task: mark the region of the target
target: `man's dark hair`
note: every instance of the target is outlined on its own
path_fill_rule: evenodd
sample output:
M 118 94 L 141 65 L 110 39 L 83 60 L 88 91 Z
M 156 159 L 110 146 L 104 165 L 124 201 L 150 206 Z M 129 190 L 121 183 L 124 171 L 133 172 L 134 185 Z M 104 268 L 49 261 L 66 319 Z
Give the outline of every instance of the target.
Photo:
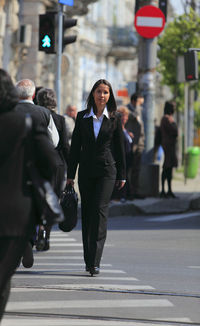
M 175 109 L 175 102 L 171 101 L 166 101 L 165 103 L 164 110 L 164 114 L 171 115 L 174 113 Z
M 137 92 L 132 94 L 130 99 L 131 101 L 132 103 L 132 101 L 137 102 L 138 97 L 139 98 L 143 98 L 143 95 L 141 93 Z
M 2 69 L 0 69 L 0 112 L 4 112 L 12 110 L 16 105 L 18 103 L 19 99 L 16 87 L 14 85 L 9 74 L 4 70 Z

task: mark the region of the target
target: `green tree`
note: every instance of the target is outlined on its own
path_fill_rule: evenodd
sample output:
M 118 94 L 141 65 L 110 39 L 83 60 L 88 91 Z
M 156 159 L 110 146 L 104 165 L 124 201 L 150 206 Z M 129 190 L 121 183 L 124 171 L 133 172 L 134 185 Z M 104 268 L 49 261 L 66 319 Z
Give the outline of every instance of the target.
M 188 14 L 184 14 L 176 18 L 171 22 L 167 24 L 163 33 L 159 39 L 158 42 L 160 48 L 158 52 L 158 56 L 160 60 L 160 64 L 159 69 L 162 75 L 164 84 L 169 86 L 172 92 L 176 98 L 177 106 L 179 110 L 183 109 L 184 101 L 184 87 L 183 83 L 177 83 L 176 78 L 176 73 L 177 57 L 184 54 L 190 48 L 200 48 L 200 18 L 192 8 Z M 199 81 L 193 85 L 196 90 L 200 90 L 200 83 Z

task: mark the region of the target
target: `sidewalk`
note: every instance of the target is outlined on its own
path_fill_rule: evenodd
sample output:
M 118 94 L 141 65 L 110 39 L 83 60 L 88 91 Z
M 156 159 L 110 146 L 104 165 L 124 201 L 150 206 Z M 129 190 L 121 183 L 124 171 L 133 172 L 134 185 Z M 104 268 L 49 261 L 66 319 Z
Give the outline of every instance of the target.
M 181 213 L 194 210 L 197 211 L 199 210 L 200 215 L 200 169 L 198 174 L 195 179 L 187 179 L 185 184 L 183 172 L 179 172 L 174 170 L 173 173 L 174 174 L 172 183 L 172 187 L 173 191 L 178 197 L 177 199 L 167 199 L 155 198 L 151 197 L 143 199 L 139 199 L 131 201 L 126 201 L 125 203 L 117 202 L 110 202 L 109 215 L 110 217 L 128 215 L 154 215 L 176 213 Z

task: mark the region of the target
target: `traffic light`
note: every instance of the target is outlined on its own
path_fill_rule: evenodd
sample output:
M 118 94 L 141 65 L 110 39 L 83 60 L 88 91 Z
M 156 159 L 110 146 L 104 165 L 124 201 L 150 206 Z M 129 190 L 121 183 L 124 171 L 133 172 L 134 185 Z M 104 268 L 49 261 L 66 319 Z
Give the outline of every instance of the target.
M 197 51 L 189 51 L 184 54 L 185 73 L 185 77 L 186 81 L 198 80 L 198 60 Z
M 167 4 L 168 0 L 159 0 L 159 8 L 163 13 L 165 17 L 165 21 L 167 21 Z
M 39 16 L 39 51 L 42 51 L 48 53 L 56 53 L 55 35 L 56 31 L 56 14 L 51 12 L 40 15 Z
M 135 15 L 136 13 L 139 9 L 140 5 L 140 0 L 136 0 L 135 3 Z
M 65 31 L 69 28 L 76 26 L 77 22 L 77 19 L 69 18 L 65 18 L 63 15 L 63 36 L 62 49 L 64 49 L 64 47 L 68 44 L 72 43 L 76 41 L 77 37 L 78 36 L 74 35 L 65 36 Z

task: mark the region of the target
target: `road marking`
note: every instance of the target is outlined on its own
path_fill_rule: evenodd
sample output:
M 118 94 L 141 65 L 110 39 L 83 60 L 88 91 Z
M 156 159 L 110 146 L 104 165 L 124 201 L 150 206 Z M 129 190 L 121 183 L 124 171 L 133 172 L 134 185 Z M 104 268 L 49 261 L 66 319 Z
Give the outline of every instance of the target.
M 176 220 L 189 218 L 193 217 L 200 216 L 200 212 L 195 212 L 191 213 L 179 214 L 174 215 L 170 215 L 158 217 L 144 219 L 148 222 L 166 222 Z
M 54 243 L 53 242 L 52 247 L 83 247 L 83 244 L 81 243 Z M 111 244 L 107 244 L 109 245 L 105 245 L 105 247 L 113 247 L 113 245 Z M 50 244 L 51 246 L 51 242 L 50 240 Z
M 60 272 L 58 271 L 63 272 L 74 271 L 78 272 L 82 272 L 84 270 L 80 269 L 82 270 L 76 269 L 60 268 L 59 269 L 55 268 L 50 268 L 46 269 L 42 268 L 31 268 L 30 272 L 37 272 L 35 271 L 42 272 Z M 126 274 L 126 272 L 121 270 L 111 269 L 113 270 L 108 269 L 110 270 L 105 269 L 101 269 L 101 273 L 105 273 L 122 274 Z
M 50 238 L 50 242 L 54 243 L 55 242 L 73 242 L 78 241 L 76 239 L 72 238 Z
M 6 311 L 16 311 L 35 310 L 35 309 L 39 310 L 43 309 L 48 310 L 58 308 L 56 309 L 88 308 L 92 309 L 105 308 L 111 309 L 112 308 L 129 308 L 158 307 L 170 307 L 174 306 L 169 300 L 165 299 L 136 299 L 134 300 L 65 300 L 47 301 L 49 300 L 41 301 L 34 301 L 36 302 L 31 301 L 13 302 L 8 302 L 7 306 Z
M 30 287 L 32 288 L 20 288 L 18 287 L 10 289 L 12 293 L 19 293 L 26 292 L 24 293 L 31 292 L 39 292 L 43 291 L 47 292 L 54 291 L 52 292 L 63 290 L 83 290 L 87 289 L 94 290 L 100 290 L 121 291 L 133 291 L 138 290 L 136 291 L 143 290 L 152 290 L 156 289 L 152 287 L 147 285 L 129 285 L 109 284 L 57 284 L 53 285 L 45 285 L 38 288 Z
M 16 317 L 10 318 L 5 315 L 2 322 L 1 326 L 34 326 L 42 325 L 45 326 L 67 326 L 65 325 L 74 326 L 147 326 L 147 323 L 130 321 L 116 321 L 118 320 L 113 321 L 105 320 L 85 319 L 79 319 L 81 318 L 75 319 L 66 318 L 61 319 L 53 318 L 37 318 L 32 316 L 29 318 L 22 318 Z M 148 326 L 163 326 L 163 323 L 157 323 L 159 322 L 154 323 L 148 322 Z M 187 320 L 183 320 L 183 322 L 187 322 Z
M 78 250 L 66 250 L 68 249 L 60 250 L 56 250 L 50 249 L 49 251 L 45 253 L 43 252 L 33 252 L 35 253 L 43 255 L 44 256 L 33 256 L 38 258 L 41 257 L 45 257 L 50 258 L 51 256 L 51 252 L 52 253 L 83 253 L 83 250 L 82 249 Z M 72 256 L 67 256 L 69 257 L 62 255 L 64 256 L 59 256 L 62 258 L 62 259 L 67 257 L 68 259 Z M 58 256 L 52 256 L 53 257 L 60 257 Z M 81 258 L 83 259 L 83 255 Z M 75 257 L 74 255 L 73 257 Z
M 188 268 L 196 269 L 200 269 L 200 266 L 188 266 Z
M 79 279 L 86 280 L 89 276 L 91 280 L 91 278 L 89 274 L 85 272 L 85 274 L 84 276 L 79 274 L 73 276 L 71 275 L 63 275 L 55 274 L 57 275 L 51 274 L 40 274 L 39 270 L 38 273 L 34 273 L 36 274 L 30 273 L 29 275 L 28 271 L 25 275 L 25 273 L 21 274 L 22 273 L 16 273 L 14 274 L 14 278 L 19 279 L 35 279 L 39 278 L 38 279 L 44 278 L 45 279 L 54 279 L 77 280 Z M 99 280 L 118 281 L 140 281 L 136 278 L 132 277 L 107 277 L 99 275 L 98 278 Z M 96 279 L 95 277 L 94 280 Z M 82 272 L 84 272 L 83 270 Z M 41 275 L 38 275 L 39 274 Z
M 66 260 L 74 259 L 72 260 L 78 259 L 79 261 L 79 259 L 83 260 L 83 256 L 67 256 L 63 255 L 65 256 L 56 256 L 55 255 L 55 259 L 57 257 L 57 259 L 68 259 Z M 53 257 L 54 257 L 54 256 L 50 256 L 50 253 L 46 254 L 48 255 L 45 254 L 45 256 L 40 256 L 42 258 L 38 258 L 40 257 L 38 256 L 37 255 L 37 259 L 49 259 Z M 60 251 L 55 250 L 51 250 L 51 252 L 56 253 L 64 253 L 67 251 L 63 250 L 58 250 Z
M 37 260 L 43 259 L 41 260 L 50 259 L 60 259 L 69 261 L 67 260 L 71 259 L 82 259 L 83 261 L 83 256 L 64 256 L 66 255 L 60 256 L 51 256 L 50 253 L 46 254 L 42 253 L 42 255 L 40 256 L 34 254 L 34 259 Z M 81 253 L 84 251 L 80 250 L 66 250 L 59 252 L 61 251 L 52 251 L 51 249 L 51 252 L 58 253 L 58 252 L 63 253 Z
M 82 247 L 84 245 L 81 243 L 53 243 L 52 247 L 71 247 L 69 246 L 73 247 L 71 246 L 75 247 L 80 246 Z M 51 240 L 50 243 L 51 245 Z
M 53 265 L 54 267 L 54 265 L 59 266 L 79 266 L 83 268 L 86 266 L 82 263 L 56 263 L 58 262 L 50 263 L 41 263 L 35 262 L 35 266 L 49 266 Z M 101 264 L 101 267 L 112 267 L 112 265 L 110 264 Z

